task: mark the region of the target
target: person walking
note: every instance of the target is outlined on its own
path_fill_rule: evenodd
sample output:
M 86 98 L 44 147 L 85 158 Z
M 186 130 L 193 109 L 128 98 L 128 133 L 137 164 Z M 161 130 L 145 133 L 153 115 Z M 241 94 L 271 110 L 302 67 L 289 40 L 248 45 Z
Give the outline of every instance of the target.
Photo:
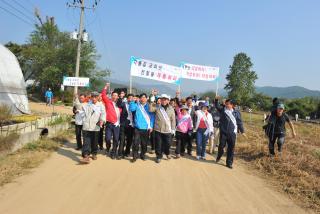
M 134 119 L 134 127 L 135 125 L 134 134 L 134 141 L 132 147 L 132 163 L 136 162 L 138 158 L 139 154 L 139 147 L 141 147 L 140 158 L 145 161 L 145 155 L 147 151 L 147 146 L 149 138 L 149 134 L 152 132 L 154 123 L 154 114 L 149 111 L 149 105 L 147 101 L 147 95 L 143 92 L 139 97 L 139 102 L 135 99 L 131 101 L 129 105 L 129 109 L 131 112 L 135 112 Z
M 75 129 L 76 139 L 77 145 L 76 150 L 81 150 L 82 148 L 82 136 L 83 120 L 82 115 L 76 110 L 81 110 L 84 106 L 86 103 L 86 96 L 85 94 L 81 94 L 80 93 L 79 98 L 76 94 L 75 99 L 73 105 L 73 112 L 75 116 Z
M 176 122 L 175 113 L 174 109 L 169 104 L 170 97 L 166 94 L 162 94 L 160 97 L 161 101 L 161 105 L 157 107 L 156 103 L 152 103 L 150 106 L 150 112 L 155 112 L 155 123 L 154 127 L 156 138 L 155 148 L 156 152 L 156 163 L 160 163 L 161 160 L 163 156 L 163 152 L 164 153 L 169 161 L 170 157 L 170 148 L 172 139 L 172 135 L 175 135 Z
M 91 92 L 91 99 L 92 103 L 88 103 L 83 105 L 81 109 L 76 111 L 83 117 L 83 140 L 84 142 L 82 148 L 82 155 L 83 159 L 80 160 L 80 162 L 86 164 L 90 163 L 90 154 L 92 155 L 92 159 L 95 160 L 97 159 L 98 141 L 98 137 L 100 129 L 106 119 L 104 106 L 98 102 L 99 92 Z M 75 101 L 77 106 L 81 105 L 80 102 Z
M 122 98 L 122 100 L 118 103 L 118 107 L 122 109 L 121 113 L 120 122 L 120 144 L 118 153 L 121 158 L 125 158 L 124 157 L 129 155 L 132 143 L 134 130 L 133 123 L 133 114 L 129 109 L 129 104 L 133 99 L 133 94 L 128 94 L 128 96 L 126 99 Z
M 100 128 L 99 134 L 98 141 L 99 150 L 102 151 L 103 151 L 104 147 L 103 149 L 103 145 L 104 137 L 103 139 L 104 134 L 104 130 L 105 128 L 104 123 Z M 98 100 L 98 102 L 104 106 L 105 107 L 103 102 L 102 99 L 101 95 L 100 93 Z
M 192 136 L 193 128 L 193 123 L 191 117 L 188 112 L 188 106 L 184 105 L 180 107 L 176 106 L 177 119 L 176 136 L 176 151 L 175 149 L 176 158 L 180 158 L 180 155 L 184 157 L 185 147 L 190 140 L 189 138 Z
M 45 92 L 46 105 L 49 106 L 52 104 L 53 95 L 53 91 L 52 93 L 51 88 L 47 88 L 49 89 Z
M 110 85 L 108 82 L 105 86 L 101 93 L 102 99 L 105 105 L 106 113 L 106 128 L 105 135 L 107 147 L 106 149 L 106 153 L 108 154 L 110 150 L 111 144 L 111 138 L 112 140 L 112 149 L 110 153 L 111 160 L 112 159 L 119 159 L 122 157 L 119 157 L 118 152 L 117 152 L 119 144 L 120 126 L 120 119 L 121 111 L 122 109 L 117 106 L 118 97 L 118 93 L 114 91 L 112 92 L 111 99 L 109 99 L 106 92 Z
M 219 104 L 219 97 L 218 95 L 215 99 L 215 105 L 216 109 L 220 112 L 220 119 L 219 123 L 220 131 L 220 139 L 218 149 L 218 154 L 216 160 L 217 164 L 219 162 L 224 152 L 224 149 L 227 144 L 227 153 L 226 166 L 231 169 L 233 168 L 233 161 L 234 151 L 236 140 L 236 138 L 238 131 L 243 134 L 244 134 L 244 130 L 243 123 L 241 118 L 241 114 L 238 110 L 234 109 L 235 103 L 235 101 L 231 99 L 227 99 L 224 106 Z
M 197 150 L 196 155 L 197 160 L 203 159 L 204 161 L 206 158 L 206 146 L 208 142 L 210 135 L 211 137 L 214 133 L 213 122 L 212 116 L 208 111 L 208 104 L 204 102 L 200 102 L 202 103 L 199 103 L 200 110 L 196 110 L 196 115 L 197 119 L 195 127 L 196 133 L 196 142 Z
M 186 104 L 188 108 L 188 112 L 192 120 L 193 126 L 194 128 L 196 124 L 196 115 L 195 113 L 197 109 L 196 106 L 194 106 L 193 98 L 191 97 L 187 97 L 186 100 Z M 192 143 L 195 138 L 196 138 L 196 134 L 194 131 L 191 136 L 188 138 L 187 145 L 187 153 L 190 157 L 192 154 Z M 181 152 L 184 153 L 184 151 Z
M 285 124 L 288 123 L 291 129 L 293 137 L 295 138 L 296 137 L 296 133 L 293 124 L 290 119 L 288 115 L 284 112 L 285 107 L 283 103 L 279 103 L 275 110 L 274 114 L 271 114 L 271 115 L 268 121 L 266 133 L 269 139 L 269 152 L 271 156 L 275 156 L 274 146 L 275 142 L 277 142 L 279 155 L 280 153 L 281 155 L 283 144 L 285 143 L 286 131 Z

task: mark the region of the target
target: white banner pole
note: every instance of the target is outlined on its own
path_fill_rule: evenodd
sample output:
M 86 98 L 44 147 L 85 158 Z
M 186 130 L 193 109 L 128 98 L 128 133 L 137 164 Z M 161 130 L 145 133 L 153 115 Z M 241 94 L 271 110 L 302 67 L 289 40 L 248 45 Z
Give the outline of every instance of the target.
M 218 88 L 219 90 L 218 86 L 219 88 L 218 80 L 217 78 L 216 81 L 216 96 L 218 96 Z
M 132 75 L 130 74 L 129 87 L 129 93 L 132 93 Z

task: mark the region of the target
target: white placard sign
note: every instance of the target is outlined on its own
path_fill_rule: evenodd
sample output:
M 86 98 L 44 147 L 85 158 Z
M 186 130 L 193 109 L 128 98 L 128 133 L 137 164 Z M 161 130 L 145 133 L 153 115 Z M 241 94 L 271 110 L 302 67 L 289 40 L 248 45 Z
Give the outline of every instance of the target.
M 219 67 L 212 67 L 200 65 L 196 65 L 183 62 L 182 61 L 181 66 L 182 70 L 181 77 L 186 79 L 201 80 L 208 81 L 212 81 L 216 80 L 219 76 Z
M 63 77 L 63 85 L 66 86 L 72 86 L 85 87 L 89 87 L 89 78 L 79 77 Z

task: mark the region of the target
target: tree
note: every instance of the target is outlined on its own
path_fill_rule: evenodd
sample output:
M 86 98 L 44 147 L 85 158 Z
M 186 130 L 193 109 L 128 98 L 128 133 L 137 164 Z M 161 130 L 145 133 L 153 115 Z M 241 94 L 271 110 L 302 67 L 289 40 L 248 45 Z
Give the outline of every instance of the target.
M 50 87 L 55 91 L 59 90 L 64 76 L 74 76 L 75 67 L 76 61 L 77 41 L 73 40 L 69 37 L 69 33 L 60 31 L 53 18 L 51 18 L 41 24 L 35 26 L 35 30 L 31 33 L 26 44 L 20 45 L 12 43 L 8 43 L 7 46 L 17 57 L 21 66 L 25 80 L 31 79 L 35 80 L 35 84 L 42 88 Z M 93 41 L 88 41 L 90 42 L 83 43 L 81 51 L 80 72 L 80 76 L 84 77 L 88 77 L 94 80 L 98 77 L 95 76 L 99 73 L 98 78 L 103 79 L 105 76 L 105 72 L 97 68 L 96 60 L 100 58 L 97 53 L 95 45 Z
M 248 107 L 256 109 L 265 111 L 269 111 L 271 109 L 272 105 L 272 98 L 264 94 L 260 93 L 254 93 L 251 99 L 249 100 Z
M 233 64 L 230 67 L 230 72 L 228 73 L 226 78 L 228 82 L 225 86 L 226 91 L 227 90 L 229 98 L 235 99 L 240 105 L 247 105 L 254 94 L 255 90 L 255 82 L 258 78 L 256 72 L 251 70 L 253 65 L 250 58 L 244 53 L 238 53 L 234 58 Z

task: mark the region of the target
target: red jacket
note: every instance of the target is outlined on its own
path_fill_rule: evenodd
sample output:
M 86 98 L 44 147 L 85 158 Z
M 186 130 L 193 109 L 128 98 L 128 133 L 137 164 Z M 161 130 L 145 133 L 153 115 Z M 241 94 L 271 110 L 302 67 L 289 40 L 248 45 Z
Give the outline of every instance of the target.
M 102 99 L 105 105 L 106 115 L 107 113 L 106 120 L 106 121 L 111 123 L 114 124 L 117 122 L 117 116 L 113 103 L 114 102 L 110 99 L 109 99 L 106 93 L 106 89 L 103 89 L 101 93 Z M 122 109 L 117 107 L 118 108 L 121 115 L 121 113 Z M 119 118 L 120 116 L 119 114 Z M 119 119 L 120 121 L 120 117 Z

